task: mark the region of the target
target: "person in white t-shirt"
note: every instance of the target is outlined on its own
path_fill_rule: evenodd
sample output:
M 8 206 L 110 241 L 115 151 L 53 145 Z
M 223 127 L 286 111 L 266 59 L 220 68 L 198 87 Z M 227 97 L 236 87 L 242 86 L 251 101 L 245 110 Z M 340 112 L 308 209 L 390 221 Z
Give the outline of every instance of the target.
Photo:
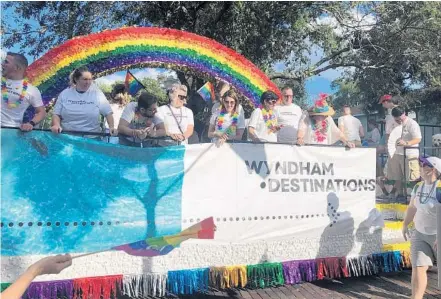
M 158 108 L 158 116 L 163 119 L 167 136 L 171 137 L 174 141 L 186 144 L 188 143 L 188 138 L 193 135 L 194 127 L 194 118 L 192 110 L 184 106 L 187 101 L 187 88 L 185 85 L 177 84 L 173 84 L 169 90 L 167 91 L 170 103 Z
M 403 223 L 402 230 L 403 237 L 407 241 L 409 237 L 409 231 L 408 226 L 413 221 L 415 225 L 415 231 L 412 233 L 410 242 L 411 246 L 412 280 L 412 298 L 418 299 L 422 299 L 425 293 L 427 282 L 427 270 L 434 265 L 437 256 L 436 249 L 439 244 L 439 240 L 437 240 L 437 224 L 437 208 L 441 203 L 441 159 L 436 157 L 419 157 L 419 165 L 421 172 L 421 176 L 423 180 L 415 185 L 411 194 L 411 201 L 406 211 Z
M 277 101 L 279 97 L 274 92 L 270 91 L 265 91 L 261 96 L 260 103 L 261 101 L 262 108 L 256 108 L 252 113 L 249 120 L 248 125 L 248 140 L 255 142 L 277 142 L 277 134 L 282 127 L 278 124 L 278 115 L 274 108 Z
M 245 127 L 245 120 L 243 110 L 241 114 L 238 108 L 238 103 L 239 99 L 237 95 L 233 90 L 228 90 L 223 96 L 221 103 L 221 109 L 217 111 L 211 116 L 208 137 L 219 146 L 223 144 L 226 140 L 241 140 Z
M 36 125 L 45 118 L 46 113 L 40 92 L 36 87 L 32 86 L 24 76 L 28 63 L 27 59 L 24 55 L 16 53 L 8 52 L 6 57 L 2 64 L 2 75 L 1 84 L 2 90 L 1 113 L 1 126 L 14 127 L 19 127 L 23 131 L 31 131 L 34 127 Z M 36 112 L 32 120 L 26 123 L 22 123 L 24 114 L 29 106 L 34 107 Z
M 157 112 L 157 105 L 158 99 L 153 95 L 143 91 L 139 96 L 137 102 L 130 102 L 123 111 L 119 124 L 118 130 L 120 134 L 128 136 L 126 137 L 120 137 L 120 143 L 122 144 L 136 146 L 142 146 L 145 139 L 149 137 L 158 137 L 165 136 L 165 129 L 163 121 Z
M 371 145 L 377 146 L 379 145 L 381 140 L 381 136 L 380 132 L 378 128 L 378 125 L 376 121 L 372 119 L 371 118 L 368 122 L 368 127 L 370 130 L 370 135 L 368 139 L 368 143 Z
M 69 131 L 89 133 L 98 133 L 103 131 L 100 125 L 100 114 L 105 117 L 109 125 L 109 131 L 112 137 L 117 135 L 117 130 L 114 126 L 114 122 L 113 113 L 109 103 L 103 92 L 93 83 L 92 74 L 86 67 L 78 67 L 71 75 L 73 81 L 75 85 L 63 90 L 58 97 L 53 111 L 51 131 L 56 134 L 61 133 L 62 130 Z
M 351 115 L 351 108 L 347 105 L 343 105 L 343 111 L 344 115 L 338 118 L 338 126 L 345 136 L 346 140 L 347 140 L 355 144 L 355 146 L 361 147 L 361 139 L 364 138 L 364 130 L 360 120 Z
M 395 121 L 392 115 L 391 114 L 392 109 L 398 106 L 400 102 L 403 102 L 403 100 L 400 96 L 396 95 L 395 96 L 389 95 L 383 95 L 380 99 L 379 103 L 382 104 L 383 108 L 387 111 L 385 118 L 385 144 L 387 145 L 390 133 L 395 125 Z
M 308 110 L 308 114 L 305 114 L 302 118 L 299 127 L 298 139 L 297 144 L 300 145 L 308 144 L 327 145 L 332 145 L 339 141 L 340 141 L 346 146 L 352 148 L 356 146 L 347 140 L 342 132 L 339 130 L 332 117 L 335 113 L 335 110 L 327 102 L 328 95 L 321 93 L 319 97 L 315 102 L 313 107 Z
M 297 142 L 297 137 L 299 125 L 302 116 L 302 112 L 301 108 L 297 105 L 293 103 L 293 90 L 289 87 L 284 87 L 282 90 L 282 100 L 281 105 L 276 106 L 275 109 L 277 112 L 279 125 L 281 125 L 281 128 L 277 135 L 277 142 L 282 143 L 288 143 L 293 144 Z
M 395 181 L 395 188 L 398 193 L 397 199 L 403 198 L 404 190 L 406 187 L 406 182 L 413 182 L 418 180 L 420 176 L 418 161 L 419 151 L 418 147 L 420 142 L 421 142 L 422 136 L 420 127 L 417 122 L 406 115 L 404 109 L 397 107 L 393 108 L 391 113 L 394 118 L 395 122 L 393 129 L 401 124 L 402 127 L 401 138 L 397 140 L 395 154 L 388 160 L 387 167 L 387 178 Z M 404 147 L 407 147 L 406 152 L 404 151 Z
M 131 97 L 126 88 L 124 84 L 117 84 L 112 88 L 111 97 L 111 101 L 110 106 L 112 110 L 113 113 L 114 123 L 115 128 L 118 128 L 120 119 L 123 112 L 125 108 L 131 100 Z M 110 128 L 106 120 L 105 125 L 107 129 Z

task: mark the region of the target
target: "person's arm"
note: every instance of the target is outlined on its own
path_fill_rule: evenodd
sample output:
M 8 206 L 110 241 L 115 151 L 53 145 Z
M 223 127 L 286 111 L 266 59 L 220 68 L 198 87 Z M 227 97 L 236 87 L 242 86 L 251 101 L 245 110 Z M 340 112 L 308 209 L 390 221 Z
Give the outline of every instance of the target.
M 253 142 L 260 142 L 260 140 L 257 135 L 254 127 L 248 126 L 248 135 Z
M 244 132 L 244 128 L 239 128 L 236 130 L 236 134 L 233 139 L 236 140 L 242 140 L 242 137 Z
M 189 124 L 187 127 L 187 129 L 184 133 L 183 135 L 185 139 L 187 139 L 193 135 L 194 130 L 194 126 L 193 124 Z
M 208 138 L 213 138 L 218 137 L 215 134 L 215 125 L 210 123 L 209 128 L 208 135 L 207 133 Z
M 365 136 L 365 134 L 363 126 L 360 121 L 359 128 L 359 134 L 361 139 L 363 139 Z
M 338 128 L 344 135 L 345 130 L 344 123 L 342 118 L 341 116 L 338 120 Z
M 252 112 L 248 125 L 248 137 L 254 142 L 260 142 L 260 140 L 257 134 L 255 129 L 257 126 L 258 119 L 260 115 L 261 114 L 260 109 L 257 109 Z
M 403 219 L 402 233 L 405 240 L 406 242 L 408 239 L 409 233 L 408 228 L 409 224 L 414 220 L 415 215 L 417 211 L 417 209 L 415 205 L 415 196 L 412 196 L 410 203 L 405 213 L 404 220 Z M 416 184 L 415 188 L 419 188 L 417 186 Z
M 132 137 L 136 134 L 135 133 L 136 130 L 130 128 L 129 125 L 130 125 L 128 121 L 122 118 L 121 117 L 118 127 L 118 132 L 124 135 Z
M 109 131 L 111 136 L 115 136 L 118 135 L 118 131 L 117 130 L 114 126 L 114 123 L 113 112 L 112 112 L 105 116 L 107 122 L 109 126 Z
M 51 127 L 51 131 L 56 134 L 61 133 L 62 130 L 61 125 L 61 120 L 59 115 L 55 114 L 53 114 L 52 117 Z
M 30 122 L 24 123 L 20 126 L 21 130 L 24 131 L 32 131 L 34 127 L 34 125 L 30 123 L 32 122 L 36 125 L 43 120 L 46 116 L 46 111 L 43 105 L 39 107 L 35 107 L 36 112 L 34 116 Z
M 155 130 L 149 135 L 152 137 L 161 137 L 166 136 L 166 132 L 164 123 L 162 122 L 156 125 L 155 126 Z
M 17 299 L 21 298 L 31 283 L 37 276 L 45 274 L 59 274 L 63 270 L 68 267 L 72 265 L 72 259 L 70 255 L 56 255 L 58 256 L 47 257 L 40 260 L 32 265 L 10 286 L 6 290 L 1 293 L 1 297 L 7 299 Z

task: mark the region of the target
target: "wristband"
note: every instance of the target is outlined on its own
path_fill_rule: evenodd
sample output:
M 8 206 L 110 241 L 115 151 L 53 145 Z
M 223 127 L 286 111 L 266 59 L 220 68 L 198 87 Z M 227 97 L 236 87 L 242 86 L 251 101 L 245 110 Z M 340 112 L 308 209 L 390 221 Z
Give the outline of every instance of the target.
M 36 123 L 35 122 L 31 120 L 31 121 L 28 122 L 33 126 L 36 126 Z

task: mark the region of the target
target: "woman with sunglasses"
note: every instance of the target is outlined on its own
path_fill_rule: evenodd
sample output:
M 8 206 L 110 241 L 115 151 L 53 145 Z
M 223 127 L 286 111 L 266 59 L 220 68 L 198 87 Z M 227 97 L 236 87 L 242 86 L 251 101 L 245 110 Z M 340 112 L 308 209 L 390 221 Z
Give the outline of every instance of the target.
M 149 137 L 159 137 L 165 135 L 165 129 L 163 121 L 157 114 L 157 99 L 154 95 L 144 92 L 139 95 L 137 102 L 130 102 L 124 110 L 119 121 L 118 131 L 125 137 L 120 138 L 120 144 L 135 146 L 144 146 L 144 141 Z
M 172 138 L 175 142 L 179 142 L 184 144 L 188 144 L 188 138 L 193 135 L 194 127 L 194 119 L 192 110 L 184 106 L 187 102 L 187 88 L 185 85 L 177 84 L 173 84 L 168 90 L 169 104 L 158 107 L 158 114 L 164 121 L 166 135 Z M 165 145 L 174 145 L 175 143 L 162 144 Z
M 412 299 L 418 299 L 423 298 L 427 284 L 427 269 L 432 266 L 436 258 L 436 250 L 437 242 L 436 238 L 437 230 L 436 207 L 441 203 L 441 183 L 440 179 L 441 167 L 441 159 L 434 157 L 420 157 L 419 159 L 421 176 L 423 180 L 416 184 L 411 194 L 411 200 L 405 215 L 402 231 L 404 239 L 407 241 L 409 234 L 408 226 L 413 220 L 415 225 L 415 230 L 412 234 L 411 239 L 411 252 L 412 274 L 411 284 L 412 286 Z
M 248 125 L 248 137 L 250 141 L 257 142 L 277 142 L 277 134 L 281 127 L 278 123 L 278 117 L 277 112 L 274 108 L 277 101 L 278 97 L 274 92 L 270 91 L 265 91 L 261 97 L 261 108 L 256 108 L 251 115 Z
M 212 141 L 218 144 L 218 146 L 222 145 L 225 141 L 230 140 L 241 140 L 245 127 L 245 123 L 244 114 L 239 112 L 238 105 L 238 96 L 233 90 L 229 90 L 224 94 L 222 98 L 220 110 L 219 110 L 213 114 L 210 120 L 210 125 L 208 135 L 208 137 L 212 139 Z

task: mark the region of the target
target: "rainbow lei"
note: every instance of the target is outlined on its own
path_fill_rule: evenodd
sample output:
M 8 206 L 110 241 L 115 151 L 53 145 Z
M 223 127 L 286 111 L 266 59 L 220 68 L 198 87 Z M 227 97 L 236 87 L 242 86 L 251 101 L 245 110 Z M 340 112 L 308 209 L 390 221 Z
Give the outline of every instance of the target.
M 2 96 L 3 100 L 6 105 L 7 103 L 8 108 L 15 108 L 19 106 L 22 103 L 27 92 L 28 86 L 28 81 L 26 78 L 24 79 L 22 84 L 23 84 L 21 93 L 19 97 L 14 104 L 9 102 L 9 97 L 6 84 L 6 80 L 3 76 L 2 78 L 1 84 Z
M 313 124 L 314 138 L 317 142 L 322 143 L 327 137 L 328 123 L 326 119 L 320 122 L 315 122 L 314 126 Z
M 221 132 L 225 132 L 227 135 L 232 136 L 236 135 L 236 131 L 238 120 L 238 115 L 237 111 L 233 114 L 232 118 L 232 122 L 230 126 L 224 130 L 223 127 L 225 114 L 227 113 L 225 109 L 222 109 L 217 119 L 217 130 Z
M 261 108 L 262 113 L 264 121 L 268 129 L 268 131 L 271 131 L 273 128 L 277 126 L 277 120 L 272 110 L 267 111 L 265 108 Z

